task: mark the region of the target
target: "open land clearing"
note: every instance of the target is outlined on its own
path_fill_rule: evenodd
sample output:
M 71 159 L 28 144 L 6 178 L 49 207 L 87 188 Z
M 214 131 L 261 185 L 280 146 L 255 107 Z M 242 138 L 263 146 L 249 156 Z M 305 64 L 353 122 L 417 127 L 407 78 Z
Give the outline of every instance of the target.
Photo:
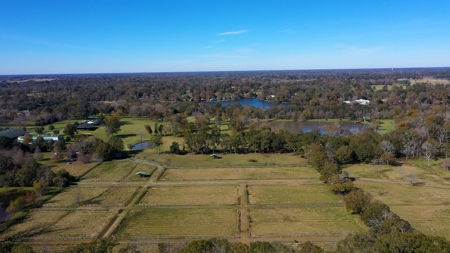
M 437 166 L 437 161 L 430 163 L 430 167 L 422 165 L 421 159 L 414 159 L 416 160 L 406 162 L 401 166 L 397 167 L 387 166 L 357 165 L 350 166 L 345 170 L 353 177 L 358 177 L 354 185 L 369 192 L 376 199 L 388 205 L 392 211 L 410 223 L 416 229 L 428 235 L 445 237 L 450 240 L 450 172 L 442 169 Z M 410 175 L 413 175 L 414 186 L 411 185 Z M 416 163 L 419 167 L 411 165 Z
M 115 237 L 120 242 L 133 242 L 145 251 L 153 250 L 158 242 L 168 242 L 178 244 L 194 239 L 217 237 L 226 238 L 233 242 L 276 241 L 287 243 L 310 241 L 331 251 L 338 241 L 350 233 L 363 232 L 368 230 L 356 215 L 351 215 L 345 208 L 342 199 L 333 193 L 320 181 L 318 171 L 305 164 L 306 160 L 291 154 L 281 154 L 278 164 L 275 155 L 254 154 L 244 155 L 224 155 L 222 159 L 213 159 L 208 155 L 188 155 L 184 156 L 166 155 L 153 155 L 144 151 L 135 158 L 92 164 L 77 186 L 65 189 L 42 207 L 32 211 L 25 218 L 2 233 L 0 238 L 11 240 L 27 240 L 38 245 L 44 241 L 57 249 L 63 240 L 64 244 L 75 244 L 103 237 Z M 450 238 L 450 194 L 450 186 L 445 184 L 448 172 L 440 170 L 435 163 L 425 169 L 411 162 L 399 167 L 376 165 L 351 165 L 345 168 L 349 175 L 356 178 L 355 185 L 370 192 L 375 198 L 389 205 L 393 211 L 424 233 Z M 423 186 L 411 186 L 405 178 L 412 172 Z M 166 167 L 143 157 L 145 156 L 172 163 Z M 151 177 L 140 177 L 134 174 L 138 171 L 147 172 Z M 177 161 L 178 156 L 185 162 Z
M 86 163 L 84 164 L 80 162 L 75 162 L 77 163 L 62 163 L 52 167 L 52 169 L 55 173 L 63 169 L 70 173 L 73 176 L 77 177 L 83 175 L 91 169 L 95 167 L 99 163 Z
M 130 212 L 119 228 L 116 234 L 117 238 L 124 238 L 128 239 L 135 238 L 137 239 L 142 238 L 187 238 L 210 237 L 233 237 L 238 235 L 238 215 L 236 209 L 224 209 L 198 208 L 178 209 L 153 209 L 134 211 Z
M 243 179 L 247 180 L 254 179 L 316 179 L 320 176 L 318 172 L 308 167 L 262 167 L 258 168 L 200 168 L 166 169 L 163 175 L 160 179 L 162 181 L 177 181 L 200 180 L 230 180 Z
M 95 238 L 112 236 L 125 243 L 132 241 L 144 248 L 159 242 L 182 243 L 193 239 L 217 237 L 226 238 L 234 242 L 275 241 L 290 243 L 297 241 L 311 241 L 328 249 L 333 249 L 336 243 L 349 233 L 365 231 L 366 227 L 358 221 L 358 217 L 347 212 L 341 199 L 326 188 L 324 184 L 318 180 L 319 175 L 315 169 L 305 164 L 306 160 L 291 154 L 272 155 L 256 154 L 247 155 L 224 155 L 222 159 L 212 159 L 209 155 L 185 156 L 163 155 L 157 157 L 163 160 L 186 157 L 190 163 L 184 168 L 165 168 L 155 162 L 140 158 L 133 158 L 102 163 L 94 167 L 82 177 L 77 186 L 68 188 L 52 199 L 44 206 L 29 213 L 23 221 L 11 227 L 2 233 L 2 238 L 15 238 L 15 240 L 28 240 L 32 243 L 46 242 L 57 247 L 63 239 L 65 244 L 85 242 Z M 133 174 L 137 171 L 147 171 L 152 176 L 142 178 Z M 263 163 L 263 166 L 255 166 L 253 160 Z M 215 161 L 222 161 L 233 165 L 226 165 Z M 196 168 L 194 164 L 202 164 Z
M 111 220 L 116 215 L 116 211 L 100 210 L 76 210 L 72 211 L 68 210 L 64 211 L 56 210 L 34 210 L 21 222 L 13 226 L 0 236 L 3 239 L 16 239 L 47 240 L 76 239 L 93 239 L 97 238 L 102 230 Z

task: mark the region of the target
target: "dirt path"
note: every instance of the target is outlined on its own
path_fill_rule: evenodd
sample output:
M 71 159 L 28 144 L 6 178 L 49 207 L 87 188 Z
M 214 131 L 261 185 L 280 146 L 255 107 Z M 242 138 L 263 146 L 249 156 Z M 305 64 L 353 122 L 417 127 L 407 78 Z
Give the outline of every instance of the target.
M 104 234 L 99 236 L 99 237 L 106 238 L 111 236 L 131 209 L 133 209 L 134 205 L 138 202 L 147 191 L 148 189 L 160 175 L 162 172 L 163 174 L 164 169 L 161 165 L 154 163 L 143 162 L 143 163 L 152 165 L 157 166 L 157 168 L 156 172 L 152 175 L 150 179 L 145 182 L 140 190 L 125 208 L 121 210 L 114 222 L 111 224 L 109 228 L 105 229 L 105 233 Z M 133 161 L 137 161 L 135 160 L 133 159 Z
M 257 241 L 284 242 L 305 241 L 334 243 L 342 239 L 342 237 L 324 236 L 313 237 L 289 236 L 272 237 L 268 236 L 257 237 L 251 234 L 251 225 L 250 208 L 260 205 L 251 205 L 248 193 L 248 186 L 271 185 L 320 185 L 324 183 L 311 179 L 247 179 L 213 180 L 173 181 L 160 181 L 159 179 L 166 169 L 159 163 L 138 159 L 132 158 L 128 160 L 135 163 L 140 163 L 155 166 L 156 169 L 149 179 L 145 181 L 85 181 L 79 182 L 77 187 L 140 187 L 138 191 L 125 207 L 80 206 L 76 209 L 85 210 L 112 209 L 117 210 L 118 214 L 114 217 L 112 222 L 100 233 L 99 238 L 107 238 L 112 237 L 120 225 L 131 211 L 135 210 L 164 208 L 189 209 L 196 209 L 200 208 L 205 209 L 215 208 L 224 209 L 236 209 L 239 213 L 238 228 L 238 232 L 235 237 L 227 238 L 232 242 L 239 242 L 248 243 Z M 137 205 L 150 187 L 157 186 L 230 186 L 238 186 L 235 198 L 239 200 L 237 205 L 184 205 L 180 206 L 172 205 L 158 205 L 154 206 L 150 205 Z M 83 239 L 63 240 L 56 238 L 53 240 L 48 240 L 44 242 L 39 240 L 30 240 L 29 243 L 34 244 L 39 244 L 44 243 L 56 245 L 57 244 L 76 244 L 89 241 L 89 239 Z M 191 238 L 166 238 L 163 242 L 172 243 L 184 243 Z M 161 242 L 159 238 L 144 238 L 145 243 L 154 243 Z M 121 239 L 118 243 L 140 243 L 140 240 L 126 239 Z M 265 204 L 263 205 L 284 208 L 286 205 L 282 203 Z M 302 207 L 306 203 L 290 203 L 290 206 L 297 206 Z

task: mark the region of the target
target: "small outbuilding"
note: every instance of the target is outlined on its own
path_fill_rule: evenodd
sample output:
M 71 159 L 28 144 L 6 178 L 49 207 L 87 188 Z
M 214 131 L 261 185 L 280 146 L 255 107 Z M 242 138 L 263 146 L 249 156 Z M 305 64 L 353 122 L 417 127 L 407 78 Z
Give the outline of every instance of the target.
M 140 171 L 135 174 L 141 177 L 147 177 L 150 175 L 145 172 Z
M 371 120 L 371 117 L 369 116 L 364 116 L 363 119 L 363 121 L 368 122 L 372 121 Z
M 215 159 L 221 159 L 222 157 L 216 154 L 211 154 L 213 155 L 209 155 Z

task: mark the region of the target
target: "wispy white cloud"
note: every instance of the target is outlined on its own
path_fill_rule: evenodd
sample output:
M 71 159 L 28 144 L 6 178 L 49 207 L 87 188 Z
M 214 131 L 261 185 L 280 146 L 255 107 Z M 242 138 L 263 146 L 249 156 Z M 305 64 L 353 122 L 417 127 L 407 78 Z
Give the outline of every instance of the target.
M 240 30 L 236 31 L 232 31 L 220 33 L 217 35 L 233 35 L 242 34 L 248 32 L 248 30 Z
M 214 48 L 214 46 L 207 46 L 203 47 L 203 49 L 207 49 Z
M 216 40 L 212 42 L 219 43 L 225 42 L 225 40 L 224 40 Z

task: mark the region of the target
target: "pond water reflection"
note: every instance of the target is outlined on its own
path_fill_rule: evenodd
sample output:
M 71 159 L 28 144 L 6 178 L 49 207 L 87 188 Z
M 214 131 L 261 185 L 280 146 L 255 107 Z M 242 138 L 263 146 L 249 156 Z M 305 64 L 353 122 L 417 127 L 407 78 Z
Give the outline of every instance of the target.
M 209 105 L 221 104 L 222 106 L 226 106 L 238 103 L 242 105 L 243 106 L 249 106 L 258 107 L 263 109 L 267 109 L 272 107 L 280 105 L 281 104 L 272 103 L 264 101 L 262 101 L 256 98 L 252 98 L 254 99 L 242 99 L 230 101 L 223 101 L 211 102 L 207 102 L 204 104 Z
M 304 132 L 309 132 L 315 129 L 319 129 L 321 133 L 325 133 L 327 131 L 323 129 L 337 122 L 295 122 L 291 121 L 279 122 L 275 121 L 270 123 L 272 129 L 277 129 L 284 128 L 292 132 L 298 133 L 301 129 Z M 359 132 L 371 126 L 365 124 L 348 122 L 339 122 L 343 130 L 348 130 L 351 132 Z

